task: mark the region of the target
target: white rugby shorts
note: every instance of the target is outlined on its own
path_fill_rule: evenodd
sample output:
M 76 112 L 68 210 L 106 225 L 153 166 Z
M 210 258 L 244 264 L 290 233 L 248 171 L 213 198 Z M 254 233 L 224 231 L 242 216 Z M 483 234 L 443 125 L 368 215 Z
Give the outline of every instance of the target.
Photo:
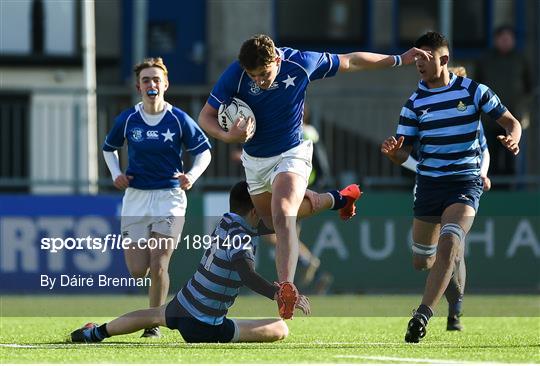
M 312 168 L 313 143 L 308 139 L 299 145 L 276 156 L 263 158 L 253 157 L 243 151 L 241 159 L 244 167 L 250 195 L 254 195 L 272 191 L 272 184 L 275 178 L 279 173 L 286 172 L 292 172 L 299 175 L 304 178 L 307 186 L 308 181 Z
M 187 204 L 186 194 L 182 189 L 178 188 L 151 190 L 143 190 L 132 188 L 127 188 L 124 195 L 123 200 L 121 218 L 121 228 L 122 236 L 130 238 L 134 243 L 141 239 L 149 239 L 151 232 L 154 232 L 174 238 L 178 241 L 180 238 L 184 223 Z

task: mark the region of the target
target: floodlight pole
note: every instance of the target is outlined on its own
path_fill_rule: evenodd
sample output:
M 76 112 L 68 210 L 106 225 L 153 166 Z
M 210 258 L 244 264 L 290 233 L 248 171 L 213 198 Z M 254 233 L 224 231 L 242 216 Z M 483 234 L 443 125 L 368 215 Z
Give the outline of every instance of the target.
M 96 194 L 98 191 L 98 166 L 97 143 L 97 129 L 96 76 L 95 28 L 95 7 L 94 0 L 84 0 L 82 9 L 83 15 L 83 25 L 82 40 L 85 99 L 86 108 L 84 108 L 86 117 L 86 123 L 83 128 L 86 128 L 85 134 L 87 139 L 86 154 L 80 154 L 81 158 L 87 160 L 79 163 L 81 167 L 87 167 L 87 171 L 82 176 L 87 177 L 88 183 L 87 187 L 82 182 L 78 185 L 80 191 L 86 191 L 91 194 Z M 81 176 L 79 173 L 75 176 Z
M 453 16 L 453 0 L 439 0 L 439 18 L 440 30 L 442 34 L 446 37 L 450 46 L 452 46 L 453 32 L 452 26 Z
M 540 22 L 537 22 L 537 40 L 536 45 L 537 55 L 536 59 L 537 75 L 536 74 L 537 80 L 540 80 Z M 532 121 L 532 123 L 536 123 L 537 127 L 540 122 L 540 81 L 534 89 L 533 92 L 536 97 L 536 104 L 537 108 L 536 115 L 536 121 Z M 540 1 L 537 1 L 537 17 L 540 16 Z M 538 141 L 540 141 L 540 128 L 536 127 L 538 128 Z
M 146 57 L 147 47 L 147 13 L 148 9 L 147 0 L 137 0 L 133 2 L 132 43 L 132 63 L 134 64 L 142 61 Z M 134 86 L 136 81 L 133 74 L 132 95 L 132 100 L 133 104 L 139 103 L 141 98 Z

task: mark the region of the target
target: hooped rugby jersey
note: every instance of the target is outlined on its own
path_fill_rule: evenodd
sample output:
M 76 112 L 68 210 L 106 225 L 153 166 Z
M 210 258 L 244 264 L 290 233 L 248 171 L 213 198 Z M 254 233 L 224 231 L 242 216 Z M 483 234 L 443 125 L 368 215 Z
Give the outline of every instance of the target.
M 193 317 L 208 324 L 215 325 L 221 324 L 229 309 L 233 304 L 239 293 L 240 288 L 244 285 L 233 263 L 237 259 L 244 258 L 255 261 L 255 255 L 258 242 L 257 229 L 252 227 L 240 216 L 234 213 L 226 213 L 221 219 L 211 235 L 211 247 L 205 251 L 195 273 L 177 294 L 178 301 L 185 310 Z
M 418 144 L 418 159 L 417 172 L 420 176 L 450 180 L 466 180 L 479 176 L 484 142 L 481 138 L 482 132 L 480 117 L 482 110 L 495 120 L 501 117 L 507 110 L 498 97 L 486 86 L 469 79 L 450 74 L 450 83 L 444 87 L 429 89 L 423 81 L 419 82 L 417 90 L 412 94 L 401 111 L 396 135 L 405 137 L 404 145 Z

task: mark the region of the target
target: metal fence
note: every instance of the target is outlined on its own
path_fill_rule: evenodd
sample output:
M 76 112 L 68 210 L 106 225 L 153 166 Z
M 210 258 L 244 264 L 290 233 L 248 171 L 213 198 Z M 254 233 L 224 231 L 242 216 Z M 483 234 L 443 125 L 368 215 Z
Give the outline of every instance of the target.
M 59 193 L 84 193 L 89 182 L 84 173 L 87 158 L 81 148 L 86 139 L 81 130 L 84 125 L 84 96 L 82 90 L 39 90 L 29 94 L 6 95 L 0 101 L 0 189 L 4 192 Z M 354 181 L 373 189 L 408 189 L 412 186 L 414 174 L 390 163 L 378 150 L 383 137 L 394 133 L 398 114 L 404 97 L 395 91 L 390 89 L 368 94 L 355 92 L 339 94 L 310 94 L 308 98 L 311 123 L 318 129 L 329 160 L 330 172 L 324 181 L 325 185 L 346 184 Z M 194 189 L 205 190 L 226 189 L 244 175 L 241 163 L 234 157 L 241 147 L 213 140 L 212 162 Z M 537 117 L 533 116 L 523 156 L 525 168 L 516 175 L 491 177 L 495 188 L 500 187 L 507 189 L 540 189 L 540 169 L 535 162 L 540 144 Z M 103 88 L 98 90 L 98 152 L 117 115 L 132 104 L 132 96 L 126 88 Z M 207 98 L 208 88 L 201 87 L 188 89 L 172 88 L 168 91 L 167 100 L 183 109 L 196 119 Z M 114 191 L 107 167 L 99 152 L 99 178 L 97 184 L 101 193 Z M 125 148 L 120 152 L 122 168 L 127 165 L 127 156 Z M 190 165 L 190 156 L 186 154 L 186 166 Z

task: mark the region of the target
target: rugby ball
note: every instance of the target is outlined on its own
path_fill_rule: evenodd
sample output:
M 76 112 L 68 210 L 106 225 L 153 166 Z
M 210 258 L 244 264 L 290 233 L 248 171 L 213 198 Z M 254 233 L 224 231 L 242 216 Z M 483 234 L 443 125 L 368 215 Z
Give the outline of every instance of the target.
M 247 141 L 252 138 L 254 134 L 256 129 L 255 118 L 254 114 L 249 105 L 240 99 L 235 97 L 232 100 L 229 105 L 223 104 L 219 107 L 218 114 L 218 121 L 220 126 L 224 131 L 228 132 L 234 123 L 239 117 L 243 117 L 246 124 L 248 118 L 251 117 L 254 123 L 254 127 L 252 133 L 248 137 Z M 240 128 L 244 125 L 240 124 Z

